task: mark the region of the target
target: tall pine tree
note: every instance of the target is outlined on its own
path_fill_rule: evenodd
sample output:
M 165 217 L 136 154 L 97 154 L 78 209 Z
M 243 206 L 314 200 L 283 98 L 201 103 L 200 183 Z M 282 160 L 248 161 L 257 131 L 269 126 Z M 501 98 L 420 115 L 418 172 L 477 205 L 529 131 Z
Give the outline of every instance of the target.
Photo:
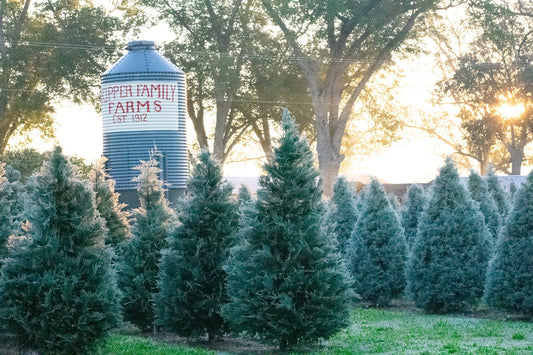
M 125 209 L 126 205 L 119 202 L 119 194 L 114 190 L 115 183 L 104 170 L 104 161 L 99 161 L 93 168 L 90 174 L 90 179 L 92 183 L 95 194 L 97 208 L 105 222 L 108 231 L 106 240 L 106 244 L 111 246 L 116 249 L 119 244 L 126 241 L 131 235 L 131 230 L 128 219 L 130 214 Z
M 222 269 L 228 258 L 230 249 L 237 239 L 238 215 L 236 204 L 231 196 L 233 187 L 224 182 L 220 165 L 212 159 L 208 151 L 204 150 L 198 156 L 187 185 L 187 197 L 182 203 L 178 219 L 180 223 L 169 239 L 169 248 L 163 252 L 160 267 L 159 293 L 156 299 L 156 308 L 160 323 L 167 329 L 171 330 L 182 336 L 203 336 L 207 334 L 210 341 L 214 340 L 216 336 L 221 335 L 225 327 L 225 323 L 220 314 L 222 305 L 228 302 L 226 287 L 226 272 Z
M 417 184 L 411 184 L 407 190 L 405 195 L 403 204 L 400 210 L 402 226 L 403 226 L 408 250 L 412 250 L 411 249 L 417 233 L 418 227 L 424 206 L 425 202 L 425 193 L 421 186 Z
M 333 195 L 330 202 L 327 217 L 328 223 L 331 223 L 334 227 L 334 232 L 337 237 L 339 251 L 344 255 L 346 255 L 346 249 L 359 214 L 356 205 L 356 195 L 354 190 L 350 184 L 344 176 L 340 176 L 336 181 L 333 190 Z
M 132 238 L 122 247 L 121 259 L 118 264 L 119 278 L 119 286 L 124 295 L 122 303 L 124 319 L 136 325 L 142 330 L 148 330 L 155 326 L 155 317 L 153 303 L 154 295 L 158 293 L 157 281 L 161 251 L 167 247 L 167 242 L 175 217 L 174 211 L 170 207 L 166 199 L 162 181 L 158 178 L 160 170 L 155 160 L 143 161 L 139 167 L 140 173 L 137 178 L 140 207 L 133 211 L 133 219 Z
M 501 225 L 501 217 L 498 211 L 498 208 L 493 197 L 489 191 L 487 182 L 478 174 L 472 171 L 468 180 L 468 188 L 472 199 L 478 203 L 486 224 L 490 232 L 490 241 L 493 246 L 498 236 Z
M 31 226 L 28 237 L 21 240 L 12 247 L 3 266 L 0 281 L 0 324 L 2 335 L 7 342 L 26 350 L 30 349 L 44 353 L 63 354 L 90 353 L 99 341 L 110 329 L 120 324 L 120 293 L 116 285 L 116 275 L 111 266 L 113 254 L 111 249 L 104 248 L 105 229 L 96 209 L 93 192 L 88 183 L 78 178 L 60 148 L 56 148 L 40 175 L 36 176 L 30 184 L 30 196 L 26 210 Z
M 374 179 L 365 189 L 365 201 L 352 234 L 350 266 L 354 280 L 355 291 L 363 301 L 378 305 L 387 305 L 392 299 L 402 295 L 405 287 L 405 276 L 406 246 L 404 232 L 397 215 L 391 204 L 388 196 L 379 182 Z
M 321 186 L 317 180 L 318 172 L 314 166 L 312 153 L 306 140 L 300 136 L 296 125 L 286 110 L 282 122 L 283 132 L 278 145 L 264 169 L 267 174 L 260 178 L 260 188 L 257 194 L 257 212 L 255 218 L 242 241 L 233 251 L 227 267 L 229 303 L 223 307 L 223 315 L 230 323 L 234 330 L 252 335 L 258 335 L 267 340 L 277 342 L 282 349 L 328 337 L 349 323 L 348 303 L 350 292 L 349 277 L 342 259 L 336 248 L 336 237 L 326 234 L 320 224 L 324 210 Z
M 523 313 L 529 315 L 533 315 L 533 189 L 533 172 L 528 175 L 527 182 L 517 191 L 514 205 L 507 222 L 496 245 L 495 256 L 489 267 L 485 292 L 485 299 L 488 305 L 495 308 Z
M 458 173 L 451 159 L 449 157 L 434 182 L 430 197 L 422 215 L 417 235 L 411 251 L 407 267 L 408 283 L 408 291 L 418 307 L 428 312 L 441 313 L 460 311 L 474 304 L 482 296 L 489 254 L 489 232 L 484 222 L 483 216 L 460 181 Z

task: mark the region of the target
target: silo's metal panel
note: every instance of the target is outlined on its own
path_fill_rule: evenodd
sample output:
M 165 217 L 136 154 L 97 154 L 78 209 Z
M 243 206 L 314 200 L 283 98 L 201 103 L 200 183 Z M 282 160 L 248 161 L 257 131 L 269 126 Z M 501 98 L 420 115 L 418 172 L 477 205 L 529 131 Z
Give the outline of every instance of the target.
M 140 160 L 148 160 L 152 151 L 157 150 L 157 157 L 160 161 L 161 178 L 166 181 L 168 189 L 184 189 L 188 175 L 186 132 L 186 117 L 185 74 L 157 52 L 154 41 L 133 41 L 128 44 L 129 52 L 101 76 L 101 93 L 103 136 L 103 153 L 107 158 L 106 167 L 110 175 L 116 182 L 116 191 L 136 190 L 136 183 L 131 180 L 138 175 L 138 170 L 132 169 L 140 164 Z

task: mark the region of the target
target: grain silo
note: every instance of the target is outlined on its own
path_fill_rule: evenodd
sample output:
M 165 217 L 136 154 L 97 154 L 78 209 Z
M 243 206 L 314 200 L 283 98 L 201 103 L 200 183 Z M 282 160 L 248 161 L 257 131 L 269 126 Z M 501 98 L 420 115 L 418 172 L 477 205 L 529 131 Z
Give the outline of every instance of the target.
M 186 108 L 185 73 L 160 54 L 153 41 L 130 41 L 127 47 L 128 52 L 116 63 L 101 76 L 101 96 L 103 131 L 103 155 L 107 157 L 106 170 L 116 182 L 116 190 L 120 193 L 122 201 L 133 207 L 137 205 L 136 183 L 132 179 L 138 175 L 138 170 L 132 169 L 143 160 L 148 160 L 155 150 L 154 157 L 159 160 L 159 166 L 162 170 L 161 177 L 167 183 L 168 199 L 173 202 L 183 193 L 188 175 L 186 132 Z

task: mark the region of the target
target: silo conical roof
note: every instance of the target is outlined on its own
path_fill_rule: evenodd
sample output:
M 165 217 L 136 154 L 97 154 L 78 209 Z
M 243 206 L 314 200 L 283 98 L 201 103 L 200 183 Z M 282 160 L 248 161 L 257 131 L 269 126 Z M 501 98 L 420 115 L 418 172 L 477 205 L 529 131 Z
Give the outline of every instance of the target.
M 142 79 L 146 78 L 146 74 L 150 73 L 150 78 L 155 79 L 154 74 L 160 73 L 164 75 L 161 79 L 172 77 L 172 74 L 183 75 L 184 72 L 159 53 L 154 41 L 142 40 L 129 41 L 127 48 L 128 52 L 122 57 L 111 67 L 101 75 L 102 82 L 112 82 L 122 78 L 126 75 L 132 76 L 136 79 Z

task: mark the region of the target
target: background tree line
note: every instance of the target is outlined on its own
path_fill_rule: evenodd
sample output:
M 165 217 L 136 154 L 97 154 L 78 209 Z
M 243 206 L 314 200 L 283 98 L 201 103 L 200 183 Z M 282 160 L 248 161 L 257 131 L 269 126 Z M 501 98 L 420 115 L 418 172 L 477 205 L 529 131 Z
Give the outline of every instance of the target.
M 116 1 L 113 8 L 106 9 L 89 1 L 3 1 L 0 5 L 0 153 L 4 151 L 10 138 L 35 130 L 52 137 L 54 104 L 63 97 L 76 102 L 95 102 L 99 74 L 117 57 L 121 37 L 131 37 L 141 29 L 162 22 L 168 24 L 173 39 L 162 46 L 165 54 L 188 74 L 188 110 L 199 148 L 210 148 L 217 159 L 225 163 L 239 145 L 252 144 L 261 147 L 265 156 L 270 156 L 272 136 L 277 135 L 281 107 L 288 107 L 316 149 L 319 169 L 327 195 L 331 195 L 333 183 L 344 161 L 411 135 L 414 129 L 436 138 L 450 146 L 467 166 L 477 163 L 483 175 L 491 162 L 501 172 L 517 174 L 528 157 L 526 148 L 532 139 L 531 108 L 531 1 L 422 0 L 414 1 L 337 0 L 296 2 L 257 0 L 198 1 L 126 0 Z M 399 100 L 396 90 L 403 79 L 399 73 L 406 60 L 413 62 L 422 55 L 435 55 L 440 79 L 436 85 L 433 106 L 420 117 Z M 514 117 L 502 120 L 501 105 L 524 104 L 524 109 Z M 451 102 L 458 111 L 444 109 Z

